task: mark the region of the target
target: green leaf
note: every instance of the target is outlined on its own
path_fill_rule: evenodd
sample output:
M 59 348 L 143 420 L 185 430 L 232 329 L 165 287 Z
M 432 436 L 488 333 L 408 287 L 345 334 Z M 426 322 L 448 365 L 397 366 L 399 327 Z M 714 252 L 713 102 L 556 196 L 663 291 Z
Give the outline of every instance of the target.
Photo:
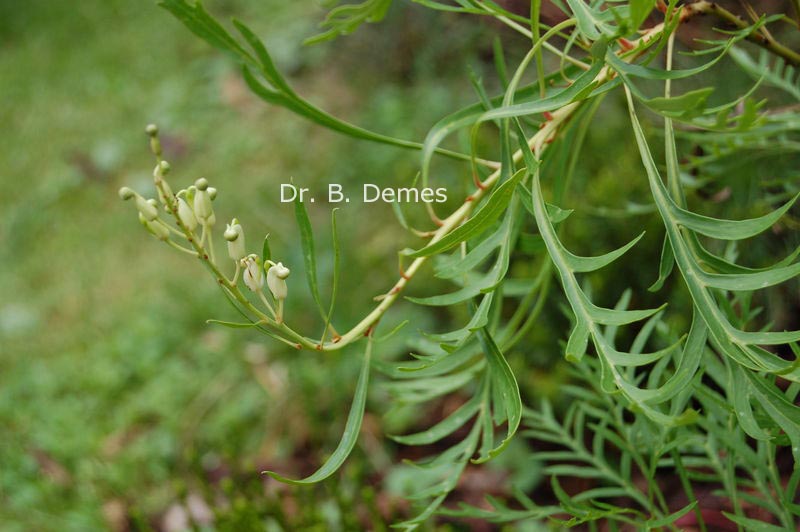
M 728 54 L 739 66 L 755 80 L 764 80 L 766 84 L 780 89 L 786 92 L 800 102 L 800 78 L 791 66 L 786 65 L 779 57 L 775 61 L 775 65 L 771 67 L 769 64 L 769 55 L 767 51 L 764 51 L 760 54 L 758 63 L 754 62 L 748 54 L 743 50 L 734 46 Z
M 277 69 L 269 53 L 259 38 L 245 25 L 234 18 L 233 23 L 239 32 L 247 42 L 250 47 L 255 51 L 261 67 L 261 71 L 265 78 L 277 89 L 288 95 L 294 95 L 294 92 Z
M 501 85 L 504 89 L 508 87 L 509 80 L 504 52 L 501 40 L 497 35 L 493 41 L 493 55 L 494 65 Z M 488 106 L 487 109 L 492 106 Z
M 562 209 L 556 206 L 546 202 L 546 208 L 548 216 L 553 224 L 556 225 L 562 222 L 568 218 L 574 211 L 573 209 Z
M 525 170 L 520 170 L 508 180 L 501 184 L 490 196 L 486 202 L 471 218 L 454 230 L 437 241 L 433 241 L 425 247 L 419 250 L 407 252 L 406 255 L 413 258 L 429 256 L 451 248 L 468 239 L 478 235 L 489 227 L 506 209 L 513 195 L 516 186 L 526 174 Z
M 261 257 L 262 261 L 262 264 L 264 264 L 272 258 L 271 251 L 269 244 L 269 234 L 265 236 L 262 247 L 262 253 Z
M 340 5 L 331 10 L 320 25 L 321 28 L 327 28 L 326 31 L 305 40 L 304 44 L 309 45 L 331 40 L 341 35 L 347 35 L 353 32 L 362 24 L 366 22 L 372 23 L 382 21 L 391 5 L 392 0 L 365 0 L 360 3 Z
M 380 343 L 388 340 L 396 334 L 409 323 L 409 320 L 404 320 L 397 325 L 391 330 L 387 333 L 382 336 L 375 338 L 375 343 Z
M 409 435 L 397 436 L 390 436 L 393 440 L 405 445 L 425 445 L 434 443 L 451 434 L 466 423 L 469 419 L 473 417 L 478 410 L 481 404 L 481 393 L 476 393 L 472 398 L 461 406 L 446 418 L 432 427 L 421 432 Z
M 770 440 L 773 436 L 763 429 L 762 429 L 754 415 L 751 404 L 751 400 L 753 393 L 752 386 L 745 375 L 745 370 L 735 367 L 732 372 L 731 389 L 730 398 L 738 421 L 742 428 L 749 436 L 758 440 Z
M 706 107 L 706 103 L 708 98 L 713 91 L 713 87 L 707 87 L 690 91 L 675 97 L 657 97 L 648 99 L 644 101 L 648 107 L 666 116 L 681 118 L 691 118 L 700 115 Z
M 578 319 L 578 320 L 569 337 L 565 352 L 565 357 L 568 361 L 578 363 L 581 359 L 587 350 L 589 335 L 589 328 L 585 321 Z
M 658 519 L 652 519 L 647 521 L 644 526 L 649 530 L 654 529 L 659 529 L 670 526 L 676 521 L 694 509 L 698 505 L 698 501 L 692 501 L 681 509 L 666 516 Z
M 328 311 L 325 317 L 325 326 L 322 338 L 324 338 L 331 326 L 331 322 L 334 311 L 338 289 L 340 265 L 340 246 L 337 232 L 336 213 L 338 209 L 334 208 L 331 212 L 331 227 L 334 257 L 333 258 L 333 273 L 331 291 L 331 299 Z
M 629 324 L 646 319 L 663 309 L 667 305 L 665 304 L 658 308 L 642 310 L 628 310 L 608 309 L 594 305 L 582 291 L 579 296 L 583 303 L 585 310 L 594 322 L 599 324 L 616 326 Z
M 643 232 L 627 244 L 615 250 L 597 257 L 584 257 L 575 255 L 565 249 L 565 259 L 574 272 L 591 272 L 604 267 L 611 263 L 624 254 L 630 249 L 646 234 Z
M 476 267 L 488 257 L 494 250 L 500 246 L 508 239 L 510 230 L 513 225 L 513 220 L 510 216 L 506 218 L 496 231 L 484 239 L 463 257 L 457 250 L 452 258 L 436 269 L 436 277 L 444 279 L 451 279 L 464 274 Z
M 773 286 L 800 275 L 800 262 L 791 266 L 775 268 L 763 271 L 744 274 L 711 274 L 704 272 L 699 272 L 699 278 L 702 283 L 710 287 L 734 291 L 749 291 Z
M 800 373 L 793 363 L 785 361 L 776 355 L 754 346 L 761 345 L 776 345 L 800 340 L 800 331 L 788 332 L 747 332 L 736 329 L 728 320 L 723 310 L 719 308 L 706 282 L 726 283 L 731 279 L 722 277 L 709 277 L 697 263 L 693 255 L 694 250 L 684 240 L 680 228 L 679 215 L 675 204 L 662 181 L 634 109 L 631 92 L 626 90 L 631 121 L 637 143 L 656 205 L 664 223 L 677 265 L 688 287 L 696 308 L 706 323 L 712 343 L 722 352 L 737 363 L 747 368 L 781 374 L 793 381 L 800 380 Z M 678 167 L 674 150 L 667 149 L 672 160 L 666 165 L 669 172 L 676 172 Z M 669 142 L 673 134 L 671 124 L 667 119 L 665 130 Z M 768 276 L 757 280 L 768 283 L 773 280 Z M 784 270 L 776 275 L 781 276 L 794 272 Z M 750 226 L 749 230 L 759 229 L 759 226 Z M 670 180 L 677 180 L 677 176 L 671 175 Z M 718 235 L 723 232 L 708 230 Z M 720 223 L 721 228 L 727 224 Z
M 606 474 L 590 466 L 581 466 L 562 464 L 558 464 L 554 465 L 546 466 L 544 473 L 550 475 L 559 475 L 571 478 L 596 479 L 600 479 L 605 478 Z
M 427 184 L 431 157 L 434 152 L 445 138 L 451 133 L 463 127 L 470 126 L 477 123 L 506 118 L 517 118 L 528 115 L 542 113 L 546 111 L 553 111 L 570 103 L 578 97 L 587 89 L 596 86 L 595 78 L 603 67 L 604 61 L 595 61 L 588 71 L 583 72 L 574 80 L 570 86 L 548 97 L 518 104 L 497 107 L 489 111 L 484 112 L 480 106 L 472 106 L 465 108 L 442 119 L 434 125 L 425 139 L 422 155 L 422 182 Z
M 412 0 L 413 2 L 432 9 L 441 11 L 450 12 L 474 14 L 486 14 L 484 10 L 476 8 L 472 8 L 463 5 L 459 7 L 432 0 Z M 459 2 L 457 3 L 464 4 L 463 2 Z
M 488 316 L 493 300 L 494 292 L 489 292 L 484 295 L 481 302 L 475 310 L 469 322 L 462 328 L 448 333 L 440 334 L 430 334 L 426 335 L 433 341 L 440 342 L 443 349 L 451 352 L 457 349 L 466 343 L 472 336 L 475 331 L 487 325 L 489 320 Z
M 655 292 L 660 290 L 671 273 L 674 267 L 674 256 L 671 247 L 669 243 L 669 239 L 665 237 L 663 242 L 661 256 L 659 266 L 659 278 L 647 289 L 652 292 Z
M 706 349 L 707 333 L 707 326 L 696 310 L 693 314 L 692 325 L 677 368 L 671 377 L 660 387 L 653 389 L 628 391 L 639 400 L 652 405 L 660 404 L 674 397 L 684 389 L 697 372 Z
M 597 28 L 599 21 L 596 21 L 590 7 L 585 4 L 582 0 L 567 0 L 567 3 L 572 11 L 577 21 L 578 27 L 582 35 L 591 40 L 596 40 L 601 36 L 601 32 Z
M 725 240 L 740 240 L 757 235 L 773 226 L 794 204 L 800 196 L 800 192 L 779 208 L 758 218 L 743 220 L 726 220 L 713 218 L 697 214 L 683 209 L 673 202 L 670 206 L 674 219 L 683 226 L 702 234 L 710 237 Z
M 551 259 L 559 274 L 565 294 L 576 317 L 576 326 L 568 344 L 568 353 L 574 358 L 578 358 L 585 352 L 584 337 L 591 337 L 601 361 L 601 387 L 610 394 L 616 389 L 620 389 L 632 403 L 630 408 L 643 413 L 658 424 L 665 426 L 675 426 L 691 422 L 696 418 L 696 412 L 689 410 L 678 416 L 663 414 L 644 402 L 643 391 L 627 382 L 615 367 L 617 361 L 624 364 L 637 363 L 636 358 L 616 350 L 597 329 L 597 324 L 621 325 L 647 318 L 657 313 L 661 308 L 634 311 L 617 309 L 606 309 L 594 305 L 579 286 L 574 273 L 567 260 L 564 246 L 560 242 L 544 207 L 538 171 L 534 171 L 531 187 L 534 217 Z M 669 354 L 673 349 L 667 349 L 642 359 L 651 361 Z M 523 142 L 520 147 L 523 151 L 530 148 Z
M 307 211 L 304 203 L 299 198 L 294 201 L 295 216 L 300 233 L 303 256 L 307 282 L 313 298 L 323 319 L 326 319 L 326 313 L 321 301 L 317 280 L 316 257 L 313 233 Z
M 158 4 L 170 12 L 190 30 L 202 39 L 219 49 L 241 57 L 253 59 L 224 28 L 205 10 L 200 0 L 196 0 L 193 6 L 185 0 L 162 0 Z
M 260 325 L 256 322 L 246 323 L 232 322 L 213 319 L 207 319 L 205 323 L 211 324 L 215 324 L 224 326 L 230 328 L 248 328 L 257 327 Z
M 587 90 L 593 89 L 596 85 L 595 78 L 604 65 L 604 61 L 599 60 L 592 63 L 591 67 L 585 71 L 566 88 L 547 98 L 504 106 L 498 107 L 484 113 L 476 118 L 481 122 L 505 118 L 514 118 L 556 110 L 572 102 L 583 98 Z
M 606 60 L 611 67 L 623 76 L 627 78 L 634 77 L 651 80 L 668 80 L 681 79 L 695 76 L 709 69 L 722 59 L 725 55 L 724 51 L 708 62 L 695 68 L 680 70 L 667 70 L 649 67 L 633 63 L 628 63 L 619 58 L 619 56 L 609 49 L 606 53 Z M 632 92 L 639 97 L 640 95 L 639 91 L 631 87 Z M 629 79 L 626 79 L 627 85 L 632 86 Z
M 522 404 L 518 384 L 508 363 L 486 328 L 482 328 L 478 333 L 488 364 L 490 382 L 493 389 L 492 395 L 498 398 L 500 404 L 493 404 L 494 410 L 501 409 L 504 418 L 507 422 L 507 430 L 506 437 L 498 446 L 482 455 L 479 459 L 472 461 L 479 463 L 489 460 L 501 453 L 510 442 L 519 427 L 522 415 Z
M 255 94 L 269 103 L 281 106 L 309 120 L 338 132 L 352 137 L 409 149 L 418 150 L 424 148 L 421 143 L 400 139 L 370 131 L 337 118 L 321 110 L 295 93 L 275 67 L 266 49 L 253 32 L 240 22 L 234 21 L 236 28 L 257 54 L 256 59 L 236 41 L 203 7 L 199 0 L 192 4 L 185 0 L 163 0 L 158 4 L 170 12 L 191 31 L 214 47 L 232 54 L 241 61 L 243 76 L 247 85 Z M 463 160 L 470 160 L 469 156 L 436 147 L 435 152 L 450 157 Z M 273 87 L 267 88 L 254 76 L 253 69 L 263 76 Z M 368 0 L 374 4 L 384 2 L 388 4 L 389 0 Z
M 753 387 L 753 396 L 761 405 L 767 413 L 783 430 L 790 439 L 796 468 L 800 466 L 800 407 L 789 402 L 774 384 L 765 382 L 765 378 L 748 371 L 744 371 L 745 375 Z
M 764 522 L 759 520 L 736 515 L 725 511 L 723 511 L 724 516 L 733 522 L 743 527 L 749 532 L 786 532 L 786 529 L 783 527 Z
M 369 338 L 367 345 L 353 400 L 342 437 L 338 446 L 326 462 L 314 473 L 304 479 L 294 480 L 269 471 L 264 472 L 275 479 L 288 484 L 301 485 L 317 483 L 329 477 L 339 469 L 349 455 L 357 442 L 364 414 L 367 395 L 372 345 L 372 339 Z
M 630 0 L 629 9 L 630 30 L 635 31 L 642 25 L 652 11 L 656 4 L 656 0 Z

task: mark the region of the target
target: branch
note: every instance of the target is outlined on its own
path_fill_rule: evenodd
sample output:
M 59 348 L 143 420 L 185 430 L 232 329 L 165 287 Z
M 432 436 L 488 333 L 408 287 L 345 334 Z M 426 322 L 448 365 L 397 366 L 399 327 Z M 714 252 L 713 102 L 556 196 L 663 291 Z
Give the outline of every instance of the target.
M 715 16 L 719 19 L 739 29 L 745 29 L 750 26 L 742 17 L 731 12 L 717 4 L 706 0 L 702 0 L 685 6 L 681 16 L 683 20 L 696 14 L 711 14 Z M 800 66 L 800 54 L 780 43 L 770 34 L 762 32 L 760 29 L 754 31 L 747 36 L 748 40 L 766 49 L 772 53 L 783 58 L 788 63 L 795 66 Z

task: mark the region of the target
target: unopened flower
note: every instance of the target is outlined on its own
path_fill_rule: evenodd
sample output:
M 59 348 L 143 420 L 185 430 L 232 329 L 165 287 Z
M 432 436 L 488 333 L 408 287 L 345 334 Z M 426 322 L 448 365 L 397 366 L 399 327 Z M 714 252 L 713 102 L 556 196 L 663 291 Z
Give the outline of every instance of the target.
M 182 198 L 178 198 L 178 216 L 183 225 L 190 231 L 192 231 L 197 227 L 198 223 L 193 211 L 187 202 Z
M 262 290 L 264 285 L 264 276 L 259 257 L 254 254 L 250 254 L 241 261 L 244 268 L 243 280 L 246 286 L 252 291 L 257 292 Z
M 152 221 L 158 217 L 158 213 L 157 202 L 154 200 L 147 200 L 139 194 L 128 187 L 121 187 L 118 193 L 121 199 L 126 200 L 134 198 L 136 206 L 141 216 L 148 221 Z
M 170 170 L 170 164 L 166 161 L 160 161 L 153 171 L 154 182 L 155 182 L 158 193 L 159 199 L 164 205 L 170 205 L 169 200 L 174 197 L 174 195 L 168 183 L 164 178 Z
M 267 285 L 273 296 L 277 300 L 281 300 L 286 299 L 288 292 L 288 288 L 285 279 L 287 279 L 291 271 L 280 262 L 270 267 L 267 273 Z
M 139 216 L 140 223 L 146 228 L 146 230 L 160 240 L 165 241 L 169 238 L 169 229 L 162 223 L 158 221 L 154 221 L 148 220 L 140 211 Z
M 178 193 L 179 196 L 183 196 L 186 200 L 189 205 L 193 205 L 195 194 L 197 190 L 195 186 L 192 185 Z
M 244 258 L 246 254 L 245 243 L 245 239 L 242 226 L 239 224 L 238 220 L 234 218 L 230 224 L 228 224 L 224 233 L 224 237 L 227 242 L 228 251 L 230 258 L 236 261 Z
M 119 197 L 123 200 L 128 200 L 134 197 L 135 197 L 136 193 L 131 189 L 128 187 L 121 187 L 118 192 Z
M 149 124 L 145 130 L 147 134 L 150 138 L 150 144 L 152 152 L 157 156 L 160 156 L 162 152 L 161 145 L 158 136 L 158 127 L 154 124 Z
M 194 197 L 194 214 L 200 221 L 208 223 L 213 214 L 212 200 L 208 191 L 208 181 L 204 178 L 200 178 L 195 182 L 196 190 Z

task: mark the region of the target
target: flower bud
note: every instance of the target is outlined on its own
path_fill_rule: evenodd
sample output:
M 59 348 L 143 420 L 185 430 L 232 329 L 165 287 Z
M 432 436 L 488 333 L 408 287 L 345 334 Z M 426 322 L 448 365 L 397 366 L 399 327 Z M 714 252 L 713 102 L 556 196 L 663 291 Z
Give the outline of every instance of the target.
M 245 257 L 246 253 L 245 244 L 245 239 L 242 226 L 239 224 L 238 220 L 234 218 L 230 224 L 228 224 L 224 233 L 224 237 L 227 241 L 228 252 L 231 259 L 235 260 L 239 260 Z
M 174 195 L 168 183 L 164 179 L 170 169 L 170 164 L 166 161 L 160 161 L 154 169 L 153 174 L 154 181 L 158 194 L 159 200 L 165 205 L 171 207 L 169 200 L 174 197 Z
M 161 180 L 160 185 L 157 185 L 157 190 L 159 199 L 164 206 L 170 206 L 170 198 L 174 198 L 174 195 L 169 185 L 165 180 Z
M 131 189 L 128 187 L 123 187 L 118 190 L 119 197 L 123 200 L 128 200 L 134 197 L 135 197 L 136 193 Z
M 193 203 L 194 207 L 194 212 L 197 218 L 201 221 L 208 221 L 213 214 L 213 210 L 206 180 L 201 178 L 196 181 L 197 190 L 194 195 L 194 199 Z
M 216 199 L 217 193 L 217 189 L 213 187 L 208 187 L 207 191 L 208 191 L 209 196 L 212 201 Z
M 273 296 L 277 300 L 282 300 L 286 298 L 288 294 L 288 288 L 285 279 L 290 275 L 290 270 L 284 266 L 280 261 L 278 263 L 270 267 L 267 273 L 267 284 Z
M 161 145 L 160 141 L 158 137 L 158 127 L 154 124 L 149 124 L 145 129 L 146 134 L 150 137 L 150 144 L 151 150 L 155 155 L 160 157 L 162 153 Z
M 264 274 L 261 266 L 259 256 L 252 254 L 241 260 L 242 266 L 244 267 L 243 280 L 246 286 L 252 291 L 259 291 L 263 289 L 264 281 Z
M 136 206 L 142 216 L 148 221 L 152 221 L 158 217 L 158 211 L 157 206 L 147 200 L 136 193 L 135 198 L 136 202 Z
M 192 231 L 197 227 L 198 223 L 193 211 L 187 202 L 182 198 L 178 198 L 178 216 L 183 225 L 190 231 Z
M 169 236 L 169 230 L 166 226 L 161 223 L 147 220 L 145 216 L 140 212 L 139 217 L 140 222 L 146 229 L 146 230 L 160 240 L 164 241 L 168 240 Z

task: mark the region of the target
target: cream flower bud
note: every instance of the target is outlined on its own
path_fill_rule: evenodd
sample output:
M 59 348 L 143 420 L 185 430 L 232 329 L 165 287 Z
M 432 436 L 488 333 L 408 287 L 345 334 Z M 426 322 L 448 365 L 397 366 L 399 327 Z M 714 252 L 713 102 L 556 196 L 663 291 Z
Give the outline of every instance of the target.
M 286 299 L 288 292 L 288 288 L 285 279 L 287 279 L 291 271 L 280 262 L 270 267 L 267 273 L 267 284 L 273 296 L 277 300 L 281 300 Z
M 164 205 L 170 206 L 170 199 L 174 198 L 174 195 L 169 185 L 164 178 L 169 172 L 171 167 L 168 162 L 161 160 L 156 166 L 153 172 L 154 183 L 155 183 L 158 193 L 159 199 Z
M 136 206 L 142 216 L 148 221 L 152 221 L 158 217 L 158 211 L 157 206 L 147 200 L 140 195 L 136 194 L 135 196 Z
M 165 241 L 169 239 L 169 229 L 164 225 L 156 221 L 151 221 L 147 220 L 145 216 L 140 212 L 139 217 L 140 222 L 146 229 L 146 230 L 160 240 Z
M 238 220 L 234 218 L 230 224 L 228 224 L 224 233 L 224 237 L 227 241 L 228 252 L 231 259 L 235 260 L 239 260 L 245 257 L 246 253 L 245 244 L 245 239 L 242 226 L 239 224 Z
M 206 179 L 202 178 L 196 181 L 196 190 L 193 203 L 195 216 L 202 221 L 208 221 L 213 214 L 213 210 L 211 202 L 211 198 L 208 192 L 208 184 Z
M 246 286 L 252 291 L 262 291 L 264 284 L 264 274 L 261 266 L 259 256 L 252 254 L 241 260 L 242 266 L 244 267 L 243 280 Z
M 182 198 L 178 198 L 178 216 L 182 223 L 189 231 L 193 231 L 197 227 L 198 223 L 193 211 L 187 202 Z
M 174 195 L 169 184 L 165 180 L 161 180 L 159 185 L 156 186 L 157 190 L 159 199 L 163 205 L 170 206 L 170 198 L 174 198 Z
M 136 193 L 131 189 L 128 187 L 123 187 L 118 190 L 119 197 L 123 200 L 128 200 L 134 197 L 135 197 Z
M 216 199 L 217 193 L 217 189 L 213 187 L 208 187 L 207 191 L 208 191 L 209 196 L 212 201 Z
M 162 152 L 160 142 L 158 136 L 158 127 L 154 124 L 149 124 L 145 129 L 146 133 L 150 138 L 150 144 L 151 150 L 156 156 L 160 156 Z

